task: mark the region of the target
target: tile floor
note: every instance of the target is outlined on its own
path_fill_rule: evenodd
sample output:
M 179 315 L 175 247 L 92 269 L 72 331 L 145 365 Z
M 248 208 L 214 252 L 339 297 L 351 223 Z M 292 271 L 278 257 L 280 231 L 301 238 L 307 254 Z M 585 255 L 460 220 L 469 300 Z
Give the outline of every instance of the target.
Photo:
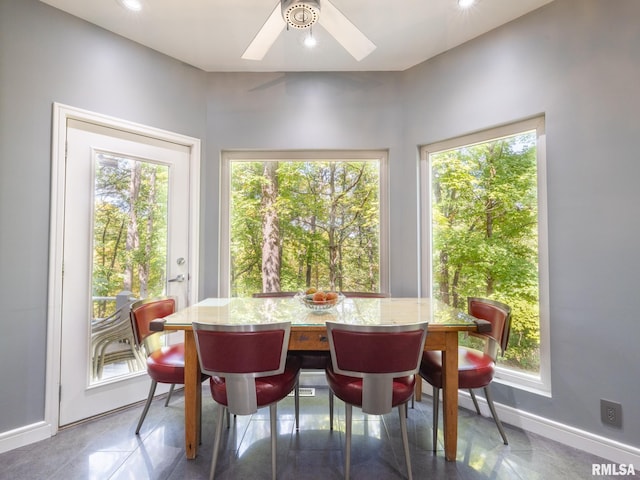
M 203 419 L 202 444 L 196 460 L 185 460 L 184 453 L 182 392 L 176 392 L 167 408 L 159 398 L 154 401 L 139 436 L 133 433 L 142 407 L 138 405 L 77 425 L 62 429 L 54 438 L 0 454 L 0 479 L 23 480 L 127 479 L 144 480 L 208 479 L 214 432 L 215 407 L 207 388 L 203 388 Z M 511 445 L 503 445 L 493 421 L 460 408 L 458 455 L 457 462 L 445 462 L 443 455 L 441 435 L 436 455 L 431 450 L 431 400 L 426 397 L 409 410 L 408 427 L 414 478 L 479 480 L 483 479 L 528 480 L 582 479 L 591 478 L 591 466 L 604 460 L 533 434 L 504 425 Z M 278 407 L 278 478 L 284 480 L 327 480 L 343 478 L 344 405 L 336 399 L 336 430 L 329 431 L 328 390 L 318 387 L 314 397 L 301 397 L 301 424 L 299 433 L 294 430 L 293 398 L 286 398 Z M 406 475 L 397 411 L 381 417 L 366 416 L 354 408 L 351 479 L 382 480 L 405 479 Z M 230 429 L 224 431 L 216 478 L 222 480 L 269 479 L 270 473 L 269 408 L 252 416 L 232 418 Z

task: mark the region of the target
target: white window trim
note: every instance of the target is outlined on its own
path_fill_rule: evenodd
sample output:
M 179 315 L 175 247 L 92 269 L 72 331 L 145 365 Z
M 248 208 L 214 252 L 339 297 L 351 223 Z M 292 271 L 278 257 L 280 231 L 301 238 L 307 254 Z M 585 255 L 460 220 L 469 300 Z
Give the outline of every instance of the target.
M 284 161 L 378 161 L 380 170 L 380 290 L 389 293 L 389 203 L 388 180 L 388 150 L 235 150 L 223 150 L 221 154 L 220 194 L 219 263 L 219 272 L 218 293 L 220 297 L 228 297 L 231 291 L 230 276 L 230 198 L 231 162 L 236 161 L 261 161 L 265 160 Z
M 540 317 L 540 376 L 523 373 L 502 367 L 498 367 L 496 373 L 496 381 L 521 389 L 545 396 L 551 396 L 549 289 L 548 241 L 546 166 L 546 140 L 544 115 L 450 139 L 420 147 L 420 200 L 419 205 L 421 226 L 420 231 L 421 238 L 420 247 L 420 291 L 423 296 L 431 296 L 432 273 L 431 256 L 432 243 L 431 230 L 431 200 L 430 189 L 431 181 L 429 156 L 433 153 L 478 143 L 535 129 L 537 133 L 538 234 L 539 303 Z

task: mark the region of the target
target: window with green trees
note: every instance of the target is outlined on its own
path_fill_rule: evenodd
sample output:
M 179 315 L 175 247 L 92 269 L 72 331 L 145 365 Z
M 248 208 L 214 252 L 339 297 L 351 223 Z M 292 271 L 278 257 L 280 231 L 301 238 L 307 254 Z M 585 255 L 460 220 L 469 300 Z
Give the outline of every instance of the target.
M 228 226 L 229 243 L 228 274 L 231 296 L 248 296 L 257 292 L 299 291 L 314 287 L 325 290 L 379 292 L 386 286 L 381 281 L 381 195 L 381 156 L 310 152 L 291 155 L 270 153 L 251 158 L 235 152 L 227 154 L 226 161 L 229 193 Z
M 115 310 L 115 296 L 123 291 L 127 291 L 137 298 L 160 295 L 164 292 L 166 277 L 167 237 L 167 203 L 169 171 L 167 166 L 103 153 L 98 155 L 95 170 L 95 189 L 92 287 L 94 299 L 94 318 L 103 318 Z
M 503 367 L 536 376 L 541 374 L 541 327 L 541 292 L 545 291 L 546 281 L 541 273 L 541 220 L 539 170 L 543 132 L 541 121 L 532 121 L 423 148 L 423 158 L 428 167 L 430 211 L 431 244 L 430 261 L 430 289 L 433 297 L 457 308 L 466 309 L 467 296 L 475 296 L 496 299 L 512 306 L 511 336 L 507 350 L 498 363 Z M 473 343 L 473 339 L 463 338 L 462 343 Z

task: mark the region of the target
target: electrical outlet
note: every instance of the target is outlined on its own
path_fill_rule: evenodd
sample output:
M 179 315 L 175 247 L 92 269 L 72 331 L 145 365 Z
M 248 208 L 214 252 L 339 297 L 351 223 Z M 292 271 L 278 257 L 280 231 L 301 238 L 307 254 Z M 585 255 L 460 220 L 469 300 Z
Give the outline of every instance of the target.
M 610 400 L 601 399 L 600 403 L 601 409 L 601 419 L 603 423 L 616 427 L 621 428 L 622 426 L 622 407 L 620 403 L 609 401 Z

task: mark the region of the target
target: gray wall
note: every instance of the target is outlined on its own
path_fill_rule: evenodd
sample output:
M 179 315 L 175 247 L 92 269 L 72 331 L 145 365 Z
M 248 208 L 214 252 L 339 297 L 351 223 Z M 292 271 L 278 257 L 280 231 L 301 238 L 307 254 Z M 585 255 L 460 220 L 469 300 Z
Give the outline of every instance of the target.
M 0 381 L 12 388 L 0 390 L 0 432 L 43 419 L 47 284 L 51 102 L 59 102 L 203 138 L 200 297 L 215 295 L 218 288 L 218 193 L 220 149 L 232 148 L 389 148 L 391 172 L 391 291 L 398 296 L 416 295 L 418 272 L 417 201 L 417 146 L 545 112 L 547 141 L 553 394 L 551 399 L 504 387 L 497 388 L 497 401 L 640 448 L 640 415 L 636 409 L 640 363 L 639 328 L 633 313 L 640 253 L 634 248 L 640 227 L 635 208 L 640 202 L 636 140 L 640 133 L 636 112 L 640 110 L 640 32 L 634 19 L 640 18 L 640 3 L 635 0 L 561 0 L 404 73 L 205 74 L 31 0 L 0 0 L 0 220 L 1 298 Z M 599 398 L 609 398 L 623 403 L 625 428 L 621 430 L 606 428 L 599 421 Z
M 207 249 L 203 249 L 201 260 L 205 266 L 201 289 L 208 294 L 217 293 L 218 249 L 218 191 L 211 187 L 219 184 L 219 151 L 228 149 L 389 149 L 391 183 L 401 188 L 403 158 L 401 145 L 403 113 L 397 100 L 401 94 L 399 89 L 401 76 L 397 73 L 379 73 L 331 73 L 215 74 L 210 76 L 207 105 L 208 116 L 207 157 L 203 171 L 203 182 L 206 186 L 203 202 Z M 415 262 L 403 271 L 400 264 L 392 264 L 391 281 L 391 292 L 403 290 L 411 295 L 417 295 Z M 403 249 L 404 238 L 396 233 L 400 230 L 396 222 L 403 221 L 402 210 L 391 216 L 392 245 Z
M 406 93 L 413 101 L 406 106 L 407 145 L 425 144 L 542 113 L 546 115 L 552 383 L 553 397 L 549 399 L 506 387 L 497 388 L 496 401 L 635 446 L 640 446 L 640 415 L 638 399 L 640 392 L 640 324 L 637 314 L 640 258 L 637 239 L 640 234 L 640 196 L 639 113 L 640 109 L 640 1 L 559 0 L 494 32 L 406 72 Z M 624 428 L 620 431 L 601 424 L 599 401 L 602 397 L 623 403 Z
M 175 61 L 33 0 L 0 0 L 0 312 L 0 433 L 42 420 L 44 413 L 50 187 L 52 103 L 57 102 L 200 138 L 205 138 L 205 76 L 203 72 Z

